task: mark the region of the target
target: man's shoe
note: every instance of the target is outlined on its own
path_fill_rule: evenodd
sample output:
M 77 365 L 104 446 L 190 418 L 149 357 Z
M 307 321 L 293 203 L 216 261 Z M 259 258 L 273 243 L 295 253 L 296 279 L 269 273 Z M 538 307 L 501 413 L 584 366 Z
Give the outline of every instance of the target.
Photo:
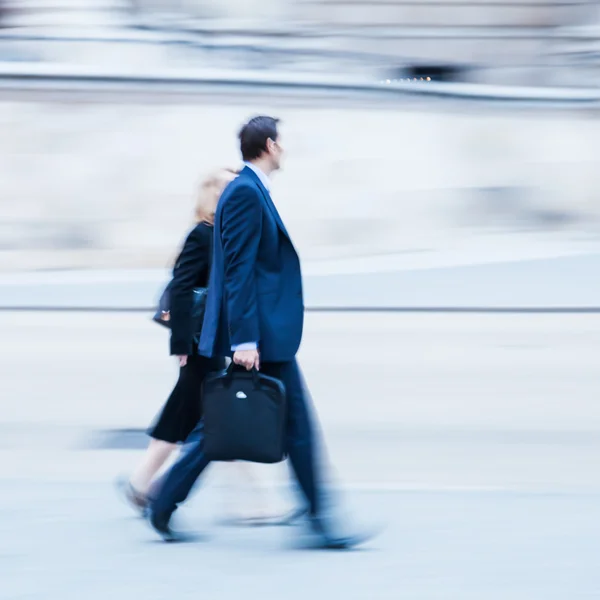
M 184 543 L 194 541 L 198 539 L 198 536 L 181 532 L 174 531 L 169 524 L 170 516 L 159 515 L 151 511 L 150 510 L 148 519 L 149 523 L 156 533 L 161 537 L 164 542 L 171 543 Z

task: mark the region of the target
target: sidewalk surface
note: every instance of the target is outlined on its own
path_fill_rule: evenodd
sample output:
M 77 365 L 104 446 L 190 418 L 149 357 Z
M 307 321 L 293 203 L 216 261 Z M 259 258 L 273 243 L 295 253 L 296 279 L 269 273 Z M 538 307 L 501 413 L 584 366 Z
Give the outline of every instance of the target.
M 0 505 L 2 515 L 0 550 L 1 599 L 27 599 L 94 600 L 138 598 L 162 600 L 175 594 L 183 600 L 196 599 L 200 593 L 216 600 L 232 600 L 242 595 L 250 600 L 286 598 L 291 599 L 343 597 L 357 600 L 409 598 L 423 600 L 469 599 L 510 600 L 572 600 L 597 598 L 600 587 L 597 565 L 600 510 L 599 496 L 554 496 L 447 494 L 361 494 L 355 497 L 358 510 L 386 522 L 385 532 L 365 549 L 351 553 L 311 552 L 294 548 L 295 530 L 270 528 L 235 529 L 216 526 L 207 513 L 219 501 L 208 494 L 196 497 L 184 516 L 186 524 L 204 533 L 204 539 L 189 546 L 159 544 L 144 524 L 131 517 L 106 484 L 3 483 Z
M 37 313 L 0 312 L 0 398 L 0 600 L 113 600 L 211 597 L 216 600 L 317 598 L 443 600 L 586 600 L 599 597 L 600 513 L 600 419 L 597 357 L 600 350 L 600 321 L 597 315 L 308 315 L 301 360 L 324 430 L 336 485 L 341 485 L 353 522 L 382 525 L 382 534 L 360 551 L 341 554 L 301 550 L 301 528 L 232 528 L 221 525 L 226 497 L 222 477 L 227 465 L 215 465 L 179 516 L 180 526 L 204 533 L 204 539 L 190 545 L 164 545 L 115 497 L 114 476 L 132 469 L 141 452 L 107 440 L 111 431 L 143 429 L 151 420 L 171 387 L 176 368 L 166 356 L 165 333 L 141 314 Z M 265 480 L 285 485 L 268 491 L 274 505 L 285 506 L 293 502 L 284 465 L 264 470 Z

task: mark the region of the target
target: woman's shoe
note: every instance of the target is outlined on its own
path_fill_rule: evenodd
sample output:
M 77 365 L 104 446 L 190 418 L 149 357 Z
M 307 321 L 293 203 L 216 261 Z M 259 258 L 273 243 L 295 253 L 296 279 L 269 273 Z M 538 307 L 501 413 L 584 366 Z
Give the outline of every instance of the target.
M 308 509 L 300 508 L 281 514 L 261 514 L 232 517 L 227 518 L 222 520 L 222 524 L 232 526 L 260 527 L 271 526 L 289 526 L 296 525 L 304 516 L 308 514 Z
M 120 477 L 116 483 L 116 487 L 119 494 L 141 517 L 145 518 L 148 510 L 148 501 L 145 495 L 137 491 L 132 485 L 127 477 Z

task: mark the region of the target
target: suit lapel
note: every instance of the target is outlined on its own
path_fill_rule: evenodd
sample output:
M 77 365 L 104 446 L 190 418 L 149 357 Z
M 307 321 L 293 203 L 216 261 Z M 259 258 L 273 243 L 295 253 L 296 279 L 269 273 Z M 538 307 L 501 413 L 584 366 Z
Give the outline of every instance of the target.
M 255 183 L 259 189 L 263 197 L 266 204 L 274 218 L 279 228 L 286 237 L 290 238 L 286 228 L 274 204 L 268 191 L 264 186 L 256 174 L 249 167 L 245 167 L 242 172 L 251 178 Z

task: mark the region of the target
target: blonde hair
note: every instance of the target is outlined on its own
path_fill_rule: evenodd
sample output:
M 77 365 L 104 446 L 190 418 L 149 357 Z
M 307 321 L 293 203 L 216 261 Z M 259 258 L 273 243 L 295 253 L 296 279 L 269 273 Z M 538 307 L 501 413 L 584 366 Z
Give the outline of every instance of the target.
M 233 180 L 239 174 L 239 170 L 231 168 L 220 168 L 210 173 L 202 183 L 196 204 L 195 211 L 195 217 L 197 222 L 203 222 L 212 225 L 214 222 L 214 217 L 219 199 L 227 184 Z

